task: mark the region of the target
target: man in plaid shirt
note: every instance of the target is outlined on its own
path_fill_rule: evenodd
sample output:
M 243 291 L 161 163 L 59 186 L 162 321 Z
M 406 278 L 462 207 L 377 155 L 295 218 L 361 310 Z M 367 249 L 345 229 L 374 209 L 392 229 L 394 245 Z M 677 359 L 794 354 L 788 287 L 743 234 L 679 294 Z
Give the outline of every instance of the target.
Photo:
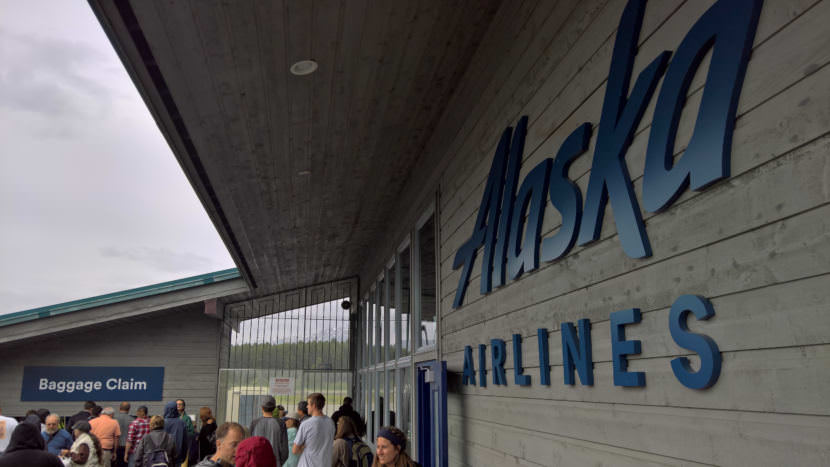
M 132 421 L 129 426 L 128 431 L 126 444 L 124 461 L 128 463 L 130 467 L 134 467 L 134 458 L 133 454 L 138 444 L 144 436 L 150 432 L 150 429 L 148 416 L 148 410 L 146 406 L 140 406 L 136 412 L 137 416 L 136 420 Z

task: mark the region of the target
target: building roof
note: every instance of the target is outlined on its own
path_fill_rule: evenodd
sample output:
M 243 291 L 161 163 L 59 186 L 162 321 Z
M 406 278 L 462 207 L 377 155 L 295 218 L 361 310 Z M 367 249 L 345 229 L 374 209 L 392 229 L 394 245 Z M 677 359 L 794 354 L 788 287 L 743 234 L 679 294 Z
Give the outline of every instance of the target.
M 370 250 L 386 235 L 406 188 L 419 190 L 434 167 L 418 162 L 439 151 L 460 131 L 470 109 L 462 104 L 447 112 L 465 75 L 480 74 L 485 61 L 473 62 L 477 51 L 503 0 L 424 1 L 403 5 L 399 2 L 337 2 L 321 7 L 313 2 L 252 2 L 230 7 L 219 2 L 158 2 L 89 0 L 92 7 L 246 281 L 258 296 L 358 275 Z M 320 64 L 316 73 L 295 77 L 289 70 L 294 62 L 312 58 Z M 434 202 L 428 195 L 403 209 L 417 211 Z
M 16 312 L 0 316 L 0 327 L 11 325 L 88 309 L 167 293 L 240 278 L 240 272 L 235 268 L 200 275 L 141 287 L 52 305 Z

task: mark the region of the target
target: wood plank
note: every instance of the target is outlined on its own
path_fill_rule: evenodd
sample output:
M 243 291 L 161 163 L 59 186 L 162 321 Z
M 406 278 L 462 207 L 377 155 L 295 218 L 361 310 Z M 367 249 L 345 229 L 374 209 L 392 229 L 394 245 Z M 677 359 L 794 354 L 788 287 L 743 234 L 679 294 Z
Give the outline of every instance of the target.
M 653 407 L 616 404 L 597 404 L 532 400 L 515 397 L 488 397 L 471 395 L 460 398 L 451 396 L 448 400 L 448 415 L 498 425 L 513 420 L 521 421 L 522 428 L 536 432 L 683 459 L 706 464 L 775 466 L 786 465 L 822 465 L 830 456 L 830 447 L 826 435 L 830 425 L 830 417 L 748 413 L 735 411 Z
M 578 466 L 582 465 L 623 467 L 660 466 L 703 466 L 704 464 L 586 441 L 541 433 L 513 426 L 509 420 L 497 425 L 457 416 L 449 416 L 448 420 L 449 430 L 449 448 L 450 456 L 455 458 L 459 465 L 479 466 L 484 465 L 541 465 Z

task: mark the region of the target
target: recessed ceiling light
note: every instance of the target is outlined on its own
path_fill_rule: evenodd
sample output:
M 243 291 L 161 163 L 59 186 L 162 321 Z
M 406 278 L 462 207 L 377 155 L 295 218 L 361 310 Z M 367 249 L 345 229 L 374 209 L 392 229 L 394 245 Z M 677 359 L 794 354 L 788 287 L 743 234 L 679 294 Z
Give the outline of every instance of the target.
M 318 67 L 317 62 L 313 60 L 301 60 L 291 65 L 290 70 L 291 73 L 298 76 L 302 76 L 310 74 L 314 72 Z

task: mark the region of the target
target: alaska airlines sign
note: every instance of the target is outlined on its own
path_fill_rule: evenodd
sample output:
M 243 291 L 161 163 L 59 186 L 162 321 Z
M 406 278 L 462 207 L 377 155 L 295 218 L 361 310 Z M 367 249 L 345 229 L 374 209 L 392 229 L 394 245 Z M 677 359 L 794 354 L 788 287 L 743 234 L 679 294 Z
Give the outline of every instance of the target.
M 687 34 L 670 60 L 671 52 L 663 51 L 640 73 L 627 97 L 646 0 L 632 0 L 626 5 L 619 24 L 601 115 L 584 208 L 580 189 L 567 176 L 569 165 L 588 149 L 593 126 L 584 122 L 565 139 L 554 159 L 547 158 L 533 168 L 519 186 L 518 178 L 527 128 L 527 117 L 522 117 L 513 132 L 509 127 L 503 132 L 494 155 L 472 235 L 459 249 L 454 259 L 453 268 L 463 267 L 452 308 L 461 307 L 478 250 L 483 249 L 480 290 L 484 294 L 539 267 L 539 261 L 552 262 L 565 256 L 576 243 L 586 245 L 599 239 L 606 204 L 610 201 L 623 251 L 632 258 L 650 257 L 652 252 L 624 158 L 640 121 L 661 77 L 665 75 L 657 100 L 647 148 L 643 184 L 643 206 L 649 213 L 667 209 L 687 188 L 700 191 L 717 181 L 729 177 L 732 135 L 739 98 L 763 0 L 720 0 L 704 13 Z M 703 58 L 711 48 L 712 56 L 692 137 L 681 159 L 675 163 L 673 158 L 676 132 L 690 84 Z M 555 235 L 540 239 L 541 229 L 547 198 L 562 215 L 562 223 Z

